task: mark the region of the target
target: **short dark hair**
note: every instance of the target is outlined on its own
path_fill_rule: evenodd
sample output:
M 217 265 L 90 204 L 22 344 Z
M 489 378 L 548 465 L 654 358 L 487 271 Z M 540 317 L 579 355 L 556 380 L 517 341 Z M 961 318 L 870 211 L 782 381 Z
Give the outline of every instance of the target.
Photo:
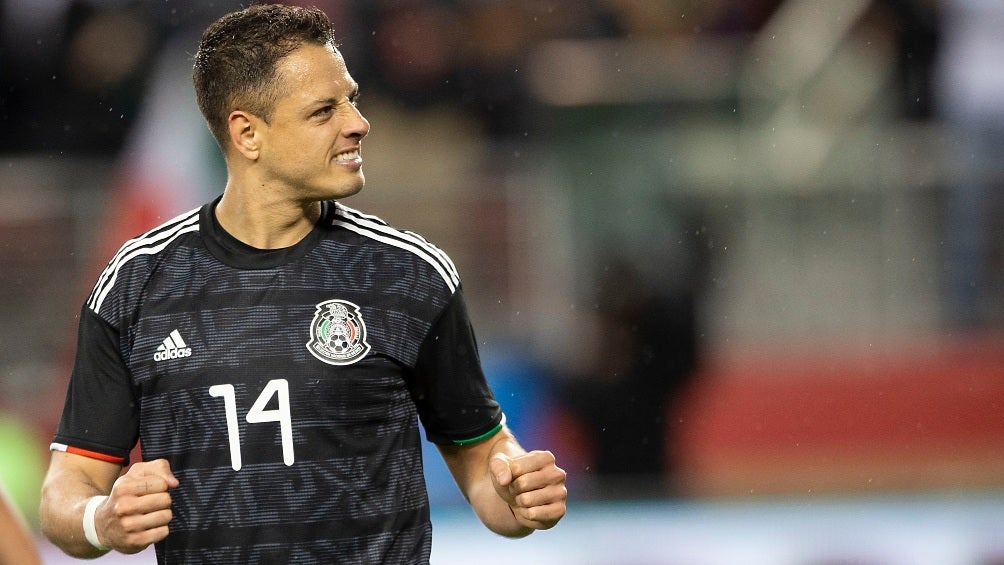
M 267 121 L 275 103 L 285 93 L 277 75 L 277 66 L 280 60 L 301 46 L 309 43 L 337 47 L 331 22 L 321 9 L 282 5 L 267 4 L 253 6 L 223 16 L 210 25 L 204 32 L 194 59 L 193 82 L 198 105 L 212 133 L 225 153 L 229 138 L 227 120 L 231 111 L 239 107 Z

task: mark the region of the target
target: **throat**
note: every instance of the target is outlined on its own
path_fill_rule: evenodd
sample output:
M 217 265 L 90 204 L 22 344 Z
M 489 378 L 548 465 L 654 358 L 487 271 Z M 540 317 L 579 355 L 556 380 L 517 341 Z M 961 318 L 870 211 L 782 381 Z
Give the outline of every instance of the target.
M 302 207 L 288 207 L 284 208 L 270 207 L 228 207 L 225 195 L 218 205 L 216 211 L 216 218 L 221 228 L 239 241 L 251 247 L 264 250 L 282 249 L 294 246 L 310 234 L 320 218 L 322 203 L 314 202 Z

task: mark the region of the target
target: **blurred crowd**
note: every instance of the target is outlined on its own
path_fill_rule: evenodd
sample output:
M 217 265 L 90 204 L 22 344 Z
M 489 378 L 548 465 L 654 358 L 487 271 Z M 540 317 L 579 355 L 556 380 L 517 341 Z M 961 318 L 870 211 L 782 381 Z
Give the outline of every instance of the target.
M 343 0 L 291 1 L 323 8 L 341 28 L 341 47 L 354 75 L 366 87 L 388 95 L 405 107 L 445 103 L 483 119 L 491 136 L 522 132 L 531 116 L 524 70 L 531 51 L 543 41 L 566 38 L 645 37 L 684 37 L 694 34 L 753 34 L 769 16 L 779 0 L 694 2 L 633 0 L 555 1 L 501 0 L 468 2 L 452 0 L 405 0 L 358 2 Z M 196 32 L 221 13 L 247 3 L 231 0 L 204 2 L 189 0 L 39 0 L 31 2 L 10 0 L 0 3 L 2 54 L 0 61 L 0 82 L 4 87 L 1 119 L 5 130 L 0 151 L 115 156 L 136 116 L 153 61 L 171 36 Z

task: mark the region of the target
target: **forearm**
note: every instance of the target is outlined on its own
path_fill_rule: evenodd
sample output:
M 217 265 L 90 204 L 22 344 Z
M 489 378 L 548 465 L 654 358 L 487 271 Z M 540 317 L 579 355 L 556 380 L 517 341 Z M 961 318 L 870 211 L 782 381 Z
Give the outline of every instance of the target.
M 82 519 L 87 501 L 94 496 L 107 494 L 110 486 L 101 486 L 84 471 L 74 466 L 55 464 L 49 469 L 42 487 L 40 509 L 40 522 L 42 533 L 53 543 L 69 555 L 80 558 L 95 558 L 106 552 L 98 550 L 87 541 L 82 524 Z M 53 453 L 54 459 L 67 456 Z
M 53 504 L 54 509 L 45 513 L 42 523 L 42 533 L 55 545 L 71 556 L 79 558 L 92 558 L 102 556 L 106 551 L 97 549 L 86 540 L 82 526 L 82 519 L 86 503 L 89 498 L 81 498 L 77 501 L 72 502 L 67 497 L 67 503 L 63 505 Z

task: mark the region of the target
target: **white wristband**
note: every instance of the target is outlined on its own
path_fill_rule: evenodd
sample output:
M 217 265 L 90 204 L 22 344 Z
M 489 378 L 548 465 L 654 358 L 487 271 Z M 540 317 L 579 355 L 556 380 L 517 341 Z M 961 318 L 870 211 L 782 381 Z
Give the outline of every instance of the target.
M 97 549 L 104 551 L 111 549 L 100 543 L 96 530 L 95 523 L 95 514 L 97 506 L 109 497 L 107 496 L 94 496 L 88 500 L 84 511 L 82 523 L 85 537 L 90 544 Z

